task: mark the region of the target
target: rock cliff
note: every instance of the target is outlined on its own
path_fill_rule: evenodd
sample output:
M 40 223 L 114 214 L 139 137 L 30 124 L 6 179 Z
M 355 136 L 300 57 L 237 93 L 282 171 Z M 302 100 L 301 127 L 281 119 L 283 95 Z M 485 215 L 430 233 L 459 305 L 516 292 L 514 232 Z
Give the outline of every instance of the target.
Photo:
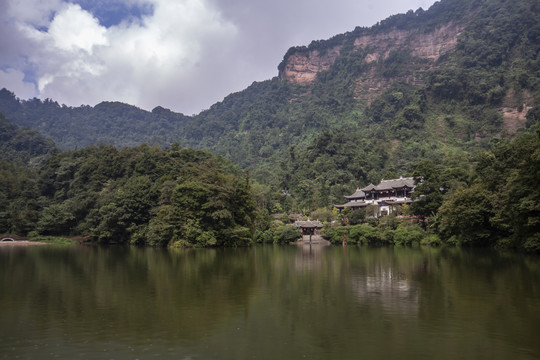
M 401 30 L 395 29 L 375 34 L 364 34 L 356 35 L 353 40 L 353 52 L 363 57 L 364 62 L 368 64 L 376 64 L 387 59 L 392 51 L 405 51 L 415 58 L 424 60 L 410 67 L 408 74 L 403 74 L 399 77 L 377 77 L 373 66 L 355 80 L 356 87 L 355 92 L 358 99 L 370 101 L 395 80 L 400 80 L 415 85 L 423 85 L 422 73 L 436 67 L 437 60 L 443 55 L 455 49 L 459 35 L 464 27 L 450 23 L 442 25 L 430 32 L 423 32 L 419 30 Z M 329 69 L 342 53 L 346 41 L 350 42 L 350 38 L 344 38 L 342 42 L 326 48 L 322 50 L 314 47 L 291 49 L 285 57 L 280 69 L 279 77 L 282 80 L 297 84 L 306 85 L 314 81 L 318 73 Z

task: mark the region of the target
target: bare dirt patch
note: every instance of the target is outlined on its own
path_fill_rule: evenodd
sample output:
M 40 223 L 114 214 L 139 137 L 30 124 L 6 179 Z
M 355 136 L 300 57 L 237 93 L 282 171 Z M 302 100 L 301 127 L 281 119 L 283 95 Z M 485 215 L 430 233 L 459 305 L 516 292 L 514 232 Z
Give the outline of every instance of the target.
M 510 134 L 515 134 L 519 128 L 524 127 L 526 122 L 526 116 L 527 112 L 532 108 L 530 107 L 524 107 L 523 111 L 519 112 L 517 108 L 502 108 L 503 122 L 503 128 Z

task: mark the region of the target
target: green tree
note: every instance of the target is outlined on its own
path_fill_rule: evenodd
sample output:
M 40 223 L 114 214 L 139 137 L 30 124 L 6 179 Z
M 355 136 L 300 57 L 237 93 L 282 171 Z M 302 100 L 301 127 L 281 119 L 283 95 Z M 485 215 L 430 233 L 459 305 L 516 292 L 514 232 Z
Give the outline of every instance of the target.
M 287 244 L 299 240 L 302 236 L 301 231 L 293 226 L 289 225 L 284 225 L 278 227 L 274 232 L 274 243 L 281 244 Z
M 502 200 L 496 208 L 498 210 L 493 222 L 506 230 L 510 237 L 512 246 L 526 249 L 527 251 L 540 252 L 540 188 L 538 184 L 540 177 L 540 127 L 537 127 L 536 134 L 523 134 L 513 140 L 511 149 L 517 156 L 511 158 L 510 168 L 503 188 L 496 196 Z M 505 152 L 498 156 L 509 155 Z
M 490 220 L 494 215 L 493 197 L 491 193 L 480 184 L 475 184 L 468 188 L 460 188 L 450 195 L 449 199 L 444 202 L 440 209 L 440 231 L 447 242 L 452 236 L 460 244 L 472 246 L 487 246 L 495 244 L 497 237 L 497 229 L 493 227 Z
M 434 162 L 430 160 L 424 160 L 417 165 L 413 173 L 415 180 L 416 187 L 412 197 L 415 201 L 411 205 L 411 210 L 413 214 L 420 216 L 423 221 L 428 217 L 437 212 L 443 201 L 443 196 L 441 190 L 440 170 L 436 166 Z
M 404 224 L 400 224 L 393 232 L 393 240 L 396 245 L 405 245 L 409 246 L 415 244 L 419 244 L 424 237 L 425 236 L 424 232 L 420 226 L 413 224 L 414 225 Z

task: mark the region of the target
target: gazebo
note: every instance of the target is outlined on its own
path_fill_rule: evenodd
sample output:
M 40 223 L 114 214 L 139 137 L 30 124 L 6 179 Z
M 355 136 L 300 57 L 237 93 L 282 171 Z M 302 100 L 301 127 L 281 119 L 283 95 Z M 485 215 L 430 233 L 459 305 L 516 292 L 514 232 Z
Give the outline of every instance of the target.
M 314 221 L 312 221 L 308 219 L 307 221 L 296 221 L 293 225 L 297 228 L 298 228 L 302 231 L 302 235 L 314 235 L 316 230 L 321 228 L 323 227 L 322 223 L 318 220 Z

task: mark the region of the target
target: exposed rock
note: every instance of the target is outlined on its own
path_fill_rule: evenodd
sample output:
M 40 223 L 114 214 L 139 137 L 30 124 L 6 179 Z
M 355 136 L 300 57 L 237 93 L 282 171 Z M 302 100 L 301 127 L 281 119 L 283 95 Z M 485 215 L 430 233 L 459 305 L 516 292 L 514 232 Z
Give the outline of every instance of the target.
M 507 131 L 509 135 L 510 134 L 515 134 L 519 128 L 524 128 L 526 121 L 526 114 L 532 107 L 528 106 L 524 106 L 523 110 L 520 113 L 517 108 L 501 108 L 503 119 L 503 129 Z
M 329 69 L 339 55 L 342 46 L 336 46 L 322 54 L 317 50 L 310 51 L 306 54 L 296 53 L 288 57 L 283 71 L 280 75 L 281 78 L 293 83 L 302 84 L 306 84 L 312 82 L 315 78 L 317 73 Z
M 463 28 L 448 24 L 440 27 L 429 33 L 422 33 L 416 30 L 409 31 L 395 30 L 373 36 L 361 36 L 355 39 L 354 44 L 355 48 L 364 48 L 368 47 L 374 51 L 365 57 L 366 62 L 378 61 L 382 57 L 384 60 L 392 50 L 401 49 L 405 48 L 410 49 L 413 56 L 434 61 L 438 60 L 440 56 L 456 48 L 458 37 Z
M 369 51 L 363 60 L 369 63 L 376 62 L 382 59 L 386 59 L 392 50 L 409 50 L 411 55 L 428 61 L 420 67 L 412 69 L 410 74 L 401 78 L 385 78 L 377 77 L 373 70 L 369 73 L 362 74 L 356 81 L 355 93 L 358 100 L 370 102 L 394 81 L 398 80 L 419 86 L 423 85 L 422 73 L 435 67 L 435 62 L 444 54 L 455 49 L 458 37 L 463 28 L 450 24 L 446 24 L 428 33 L 423 33 L 418 30 L 395 30 L 375 35 L 362 35 L 354 39 L 354 46 L 356 50 L 365 49 Z M 293 83 L 305 85 L 314 81 L 318 72 L 328 70 L 340 55 L 343 45 L 337 45 L 321 53 L 319 50 L 301 50 L 291 53 L 284 61 L 284 65 L 279 75 L 281 79 Z
M 525 90 L 518 94 L 513 90 L 509 90 L 503 100 L 502 107 L 497 110 L 502 114 L 503 120 L 503 128 L 508 134 L 512 135 L 516 133 L 518 129 L 524 127 L 527 121 L 526 116 L 529 110 L 533 108 L 535 103 L 534 101 L 534 97 L 529 91 Z
M 423 73 L 433 67 L 430 66 L 424 66 L 416 69 L 411 74 L 395 78 L 387 78 L 376 76 L 375 69 L 372 69 L 367 73 L 355 80 L 355 89 L 354 91 L 356 100 L 365 102 L 367 106 L 375 99 L 396 80 L 415 86 L 423 86 L 424 84 Z

